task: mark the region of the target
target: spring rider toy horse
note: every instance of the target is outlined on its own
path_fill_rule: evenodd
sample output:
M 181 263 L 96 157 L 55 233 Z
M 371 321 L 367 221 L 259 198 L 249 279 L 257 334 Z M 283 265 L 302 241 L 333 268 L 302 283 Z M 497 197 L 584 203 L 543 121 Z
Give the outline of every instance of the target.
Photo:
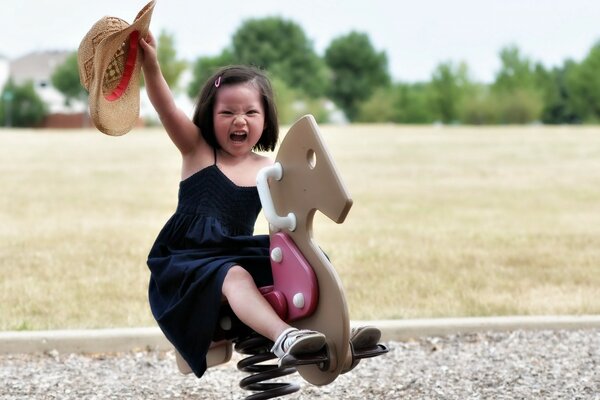
M 253 332 L 244 331 L 232 312 L 222 309 L 220 324 L 207 357 L 208 367 L 230 361 L 233 343 L 237 352 L 252 355 L 238 363 L 238 369 L 255 374 L 243 379 L 240 383 L 241 388 L 258 392 L 245 399 L 266 399 L 296 392 L 300 386 L 287 383 L 264 383 L 264 381 L 298 372 L 304 380 L 315 385 L 325 385 L 334 381 L 341 373 L 354 367 L 361 358 L 378 356 L 389 351 L 383 344 L 372 344 L 365 348 L 354 348 L 350 341 L 350 320 L 342 284 L 330 261 L 312 238 L 313 219 L 317 209 L 338 224 L 344 221 L 352 205 L 352 201 L 320 136 L 317 124 L 312 116 L 308 115 L 298 120 L 290 129 L 281 144 L 274 165 L 259 171 L 257 185 L 265 216 L 269 222 L 273 284 L 260 290 L 279 316 L 295 327 L 316 330 L 328 337 L 325 349 L 318 353 L 284 360 L 282 366 L 257 364 L 276 358 L 270 351 L 273 342 Z M 184 373 L 191 372 L 184 360 L 177 355 L 178 368 Z

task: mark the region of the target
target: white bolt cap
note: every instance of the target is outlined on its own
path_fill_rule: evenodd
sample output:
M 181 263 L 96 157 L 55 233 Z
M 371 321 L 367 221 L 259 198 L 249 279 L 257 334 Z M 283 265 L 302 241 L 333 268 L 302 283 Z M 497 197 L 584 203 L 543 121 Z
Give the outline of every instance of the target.
M 301 293 L 296 293 L 293 297 L 293 303 L 296 308 L 303 308 L 305 304 L 305 302 L 304 295 Z
M 272 261 L 279 263 L 282 261 L 283 257 L 283 253 L 281 249 L 282 248 L 276 247 L 272 249 L 271 253 L 271 257 Z

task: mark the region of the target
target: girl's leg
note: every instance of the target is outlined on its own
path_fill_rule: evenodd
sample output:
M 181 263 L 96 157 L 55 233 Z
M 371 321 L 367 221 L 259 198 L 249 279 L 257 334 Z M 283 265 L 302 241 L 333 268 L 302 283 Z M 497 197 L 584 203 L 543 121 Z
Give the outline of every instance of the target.
M 236 316 L 245 324 L 258 333 L 273 341 L 274 345 L 271 350 L 281 361 L 289 355 L 296 355 L 316 352 L 325 346 L 326 342 L 325 336 L 318 332 L 307 330 L 299 330 L 292 327 L 280 319 L 269 303 L 264 298 L 256 286 L 252 277 L 246 270 L 239 266 L 234 266 L 228 271 L 223 284 L 222 292 Z
M 266 337 L 274 342 L 281 333 L 290 328 L 290 325 L 281 320 L 277 314 L 259 291 L 252 277 L 246 270 L 239 266 L 234 266 L 228 271 L 223 284 L 222 291 L 234 313 L 243 323 L 261 335 Z
M 325 345 L 325 338 L 322 334 L 312 331 L 298 331 L 283 321 L 264 298 L 258 289 L 251 275 L 246 270 L 239 266 L 233 266 L 228 272 L 223 283 L 222 292 L 236 316 L 246 325 L 261 335 L 275 342 L 272 351 L 280 358 L 289 353 L 293 354 L 310 353 L 317 351 Z M 351 340 L 356 349 L 360 349 L 375 346 L 381 337 L 381 332 L 375 327 L 368 326 L 353 329 Z M 344 369 L 343 373 L 348 372 L 358 364 L 359 359 Z

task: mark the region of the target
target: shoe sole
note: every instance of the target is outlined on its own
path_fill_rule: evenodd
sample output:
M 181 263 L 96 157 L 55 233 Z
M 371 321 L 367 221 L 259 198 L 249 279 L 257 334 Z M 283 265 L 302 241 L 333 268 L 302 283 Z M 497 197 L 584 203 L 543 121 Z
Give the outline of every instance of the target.
M 371 326 L 364 326 L 355 329 L 352 335 L 350 340 L 354 348 L 358 350 L 363 349 L 371 348 L 376 346 L 379 342 L 381 338 L 381 332 L 378 328 Z
M 294 356 L 298 355 L 315 353 L 322 349 L 326 343 L 326 337 L 319 335 L 314 336 L 308 336 L 297 339 L 294 343 L 290 348 L 287 353 Z

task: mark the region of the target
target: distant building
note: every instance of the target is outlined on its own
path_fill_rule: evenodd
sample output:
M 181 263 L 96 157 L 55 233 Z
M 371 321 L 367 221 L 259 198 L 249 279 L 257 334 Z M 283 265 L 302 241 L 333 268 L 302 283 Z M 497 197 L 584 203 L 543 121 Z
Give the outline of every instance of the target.
M 85 104 L 77 101 L 72 101 L 67 106 L 65 96 L 52 85 L 51 77 L 55 69 L 59 66 L 64 63 L 70 52 L 66 51 L 44 51 L 42 52 L 33 52 L 11 61 L 9 67 L 9 76 L 17 85 L 21 85 L 29 81 L 33 82 L 35 90 L 48 107 L 49 114 L 70 114 L 85 112 Z
M 11 76 L 15 83 L 19 85 L 31 80 L 38 86 L 43 87 L 51 85 L 51 76 L 56 67 L 64 63 L 70 52 L 65 51 L 45 51 L 43 52 L 36 52 L 30 53 L 14 60 L 10 64 Z

